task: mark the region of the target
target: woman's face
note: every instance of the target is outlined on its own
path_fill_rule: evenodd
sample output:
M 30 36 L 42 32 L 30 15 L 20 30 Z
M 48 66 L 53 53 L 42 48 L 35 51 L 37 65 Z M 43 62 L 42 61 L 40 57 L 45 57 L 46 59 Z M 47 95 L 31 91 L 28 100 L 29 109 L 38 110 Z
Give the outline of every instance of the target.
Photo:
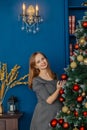
M 47 59 L 41 54 L 39 54 L 41 53 L 37 54 L 35 58 L 36 68 L 40 70 L 46 69 L 48 65 Z

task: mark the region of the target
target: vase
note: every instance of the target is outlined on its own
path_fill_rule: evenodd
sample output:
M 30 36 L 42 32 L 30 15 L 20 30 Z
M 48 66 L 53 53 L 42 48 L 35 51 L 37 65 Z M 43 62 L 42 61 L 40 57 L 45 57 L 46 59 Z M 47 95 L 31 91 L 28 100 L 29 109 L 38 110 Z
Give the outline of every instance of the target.
M 3 106 L 1 102 L 0 103 L 0 115 L 4 114 L 3 113 Z

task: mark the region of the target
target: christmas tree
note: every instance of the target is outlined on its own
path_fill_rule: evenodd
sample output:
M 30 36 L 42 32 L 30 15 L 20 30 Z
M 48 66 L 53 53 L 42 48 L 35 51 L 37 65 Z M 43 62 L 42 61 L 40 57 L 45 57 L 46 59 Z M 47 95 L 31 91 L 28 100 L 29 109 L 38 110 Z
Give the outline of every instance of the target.
M 62 74 L 62 80 L 66 79 L 66 83 L 63 87 L 59 92 L 59 96 L 58 100 L 64 104 L 61 110 L 56 116 L 52 121 L 51 119 L 50 125 L 52 130 L 66 130 L 64 129 L 71 130 L 87 130 L 87 12 L 85 12 L 85 14 L 82 19 L 83 20 L 79 20 L 74 34 L 76 38 L 76 43 L 74 46 L 73 53 L 71 57 L 70 55 L 70 63 L 66 69 L 65 67 L 65 74 Z

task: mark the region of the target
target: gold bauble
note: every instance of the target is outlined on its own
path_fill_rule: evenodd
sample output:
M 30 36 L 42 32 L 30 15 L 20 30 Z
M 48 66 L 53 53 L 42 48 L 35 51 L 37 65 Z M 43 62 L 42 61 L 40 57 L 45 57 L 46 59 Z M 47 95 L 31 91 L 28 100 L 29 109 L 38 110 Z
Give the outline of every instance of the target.
M 84 64 L 87 65 L 87 58 L 84 59 Z
M 73 130 L 79 130 L 76 126 Z
M 77 58 L 78 61 L 81 62 L 83 61 L 83 56 L 82 55 L 78 55 Z
M 67 114 L 70 114 L 71 111 L 69 110 L 68 109 Z
M 82 37 L 81 39 L 80 37 L 79 43 L 82 45 L 84 45 L 85 41 L 86 42 L 84 37 Z
M 84 104 L 85 108 L 87 108 L 87 102 Z
M 73 63 L 72 61 L 70 65 L 72 69 L 75 69 L 77 66 L 76 62 L 73 61 Z
M 67 113 L 68 111 L 69 110 L 67 106 L 63 106 L 62 108 L 62 112 Z
M 85 97 L 86 93 L 84 92 L 83 91 L 82 96 Z

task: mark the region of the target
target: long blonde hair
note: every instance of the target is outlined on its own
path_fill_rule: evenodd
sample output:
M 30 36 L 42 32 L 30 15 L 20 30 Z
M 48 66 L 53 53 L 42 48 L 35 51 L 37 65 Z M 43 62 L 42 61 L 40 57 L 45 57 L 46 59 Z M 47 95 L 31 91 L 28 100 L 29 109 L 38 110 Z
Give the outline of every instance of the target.
M 38 76 L 40 72 L 39 69 L 36 68 L 35 65 L 36 67 L 35 58 L 37 54 L 39 54 L 43 55 L 46 59 L 48 63 L 47 69 L 49 74 L 50 75 L 52 79 L 56 79 L 57 78 L 55 74 L 51 71 L 49 63 L 47 58 L 43 53 L 39 52 L 36 52 L 32 54 L 29 61 L 29 87 L 32 88 L 32 84 L 33 78 Z

